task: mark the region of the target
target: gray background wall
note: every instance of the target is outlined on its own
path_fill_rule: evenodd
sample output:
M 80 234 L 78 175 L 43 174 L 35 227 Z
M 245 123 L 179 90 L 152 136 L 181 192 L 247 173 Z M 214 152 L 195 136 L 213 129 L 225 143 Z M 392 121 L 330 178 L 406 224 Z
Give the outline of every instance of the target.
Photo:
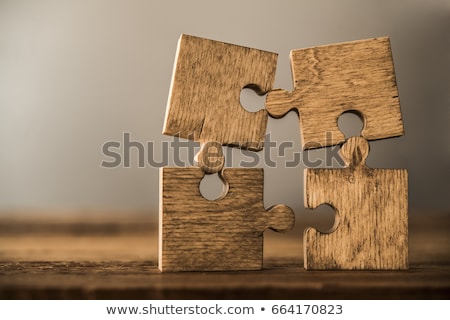
M 404 137 L 371 143 L 370 166 L 408 168 L 410 176 L 410 207 L 412 212 L 427 210 L 448 210 L 450 171 L 449 93 L 450 77 L 450 4 L 449 0 L 305 1 L 244 1 L 240 0 L 218 1 L 120 1 L 116 0 L 74 1 L 47 0 L 35 1 L 1 0 L 0 7 L 0 210 L 25 209 L 141 209 L 156 213 L 158 206 L 158 170 L 149 166 L 139 168 L 136 153 L 131 156 L 131 168 L 104 169 L 100 165 L 103 160 L 112 160 L 102 155 L 102 145 L 110 140 L 122 141 L 124 132 L 129 132 L 132 140 L 144 142 L 153 141 L 156 147 L 174 138 L 162 136 L 161 132 L 178 37 L 184 33 L 280 53 L 275 87 L 292 89 L 288 52 L 292 49 L 381 36 L 390 36 L 406 133 Z M 303 165 L 295 168 L 266 168 L 265 185 L 265 204 L 286 203 L 299 213 L 303 212 Z M 292 113 L 280 120 L 269 119 L 268 129 L 274 141 L 294 141 L 295 145 L 284 157 L 275 157 L 279 164 L 299 151 L 299 132 L 297 116 Z M 314 157 L 324 157 L 324 150 L 310 153 Z M 249 103 L 262 105 L 261 98 Z

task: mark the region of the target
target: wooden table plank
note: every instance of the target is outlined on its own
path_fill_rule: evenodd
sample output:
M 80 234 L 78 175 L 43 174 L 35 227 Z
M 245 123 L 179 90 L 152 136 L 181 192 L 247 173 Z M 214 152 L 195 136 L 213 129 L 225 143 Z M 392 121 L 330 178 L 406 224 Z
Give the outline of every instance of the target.
M 247 272 L 193 272 L 160 274 L 156 266 L 157 234 L 154 221 L 149 220 L 147 216 L 130 216 L 126 219 L 117 219 L 113 217 L 102 219 L 73 218 L 23 219 L 0 218 L 0 299 L 446 299 L 450 298 L 450 239 L 449 234 L 450 214 L 442 214 L 410 216 L 410 270 L 389 272 L 381 271 L 305 271 L 303 267 L 301 223 L 286 235 L 266 232 L 264 270 Z

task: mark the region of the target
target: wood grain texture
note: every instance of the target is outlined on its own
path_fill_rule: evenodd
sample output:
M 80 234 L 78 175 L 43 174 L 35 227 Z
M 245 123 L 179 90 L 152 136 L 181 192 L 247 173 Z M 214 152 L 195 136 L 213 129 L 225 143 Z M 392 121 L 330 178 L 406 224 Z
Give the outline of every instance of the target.
M 352 111 L 363 117 L 364 127 L 361 135 L 368 140 L 373 140 L 401 136 L 404 132 L 389 38 L 376 38 L 371 39 L 296 50 L 291 51 L 291 66 L 294 84 L 294 90 L 290 92 L 279 89 L 271 91 L 268 95 L 266 101 L 266 108 L 271 116 L 278 118 L 282 117 L 291 110 L 297 110 L 300 116 L 300 125 L 303 149 L 308 149 L 334 145 L 344 142 L 345 138 L 339 129 L 337 122 L 340 115 L 348 111 Z
M 293 260 L 282 260 L 284 267 L 273 267 L 269 265 L 265 270 L 249 272 L 214 272 L 160 273 L 153 261 L 105 261 L 97 262 L 68 260 L 55 262 L 38 261 L 18 262 L 0 262 L 0 299 L 94 299 L 135 300 L 168 299 L 194 300 L 257 299 L 292 300 L 331 299 L 335 300 L 350 299 L 450 299 L 450 266 L 441 264 L 421 265 L 415 263 L 410 271 L 362 272 L 307 272 Z
M 214 201 L 205 200 L 199 190 L 199 184 L 205 173 L 199 168 L 161 168 L 160 174 L 161 180 L 160 200 L 159 245 L 159 270 L 164 271 L 198 271 L 257 270 L 262 269 L 263 261 L 263 232 L 267 229 L 278 231 L 285 231 L 291 229 L 294 224 L 294 213 L 288 206 L 278 205 L 265 210 L 263 203 L 263 169 L 254 168 L 250 169 L 223 169 L 223 177 L 228 184 L 228 193 L 221 199 Z
M 271 89 L 274 81 L 278 54 L 186 35 L 182 35 L 179 41 L 164 125 L 163 133 L 205 143 L 210 141 L 252 150 L 262 150 L 266 129 L 268 116 L 266 110 L 262 110 L 255 112 L 248 112 L 240 105 L 240 93 L 243 88 L 249 87 L 255 90 L 260 94 L 264 94 Z
M 322 204 L 328 204 L 336 209 L 336 218 L 331 233 L 323 234 L 311 228 L 306 230 L 304 236 L 304 265 L 306 269 L 319 270 L 341 269 L 346 270 L 403 270 L 408 268 L 408 192 L 407 171 L 402 169 L 371 169 L 364 164 L 369 151 L 368 141 L 361 137 L 352 137 L 345 143 L 340 151 L 343 159 L 348 163 L 348 167 L 343 169 L 305 169 L 305 197 L 306 207 L 313 209 Z

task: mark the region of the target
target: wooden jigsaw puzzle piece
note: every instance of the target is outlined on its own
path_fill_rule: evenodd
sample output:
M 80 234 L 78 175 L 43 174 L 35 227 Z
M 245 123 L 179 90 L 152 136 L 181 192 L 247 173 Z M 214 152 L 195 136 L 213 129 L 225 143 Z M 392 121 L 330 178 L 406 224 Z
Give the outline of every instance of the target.
M 195 157 L 198 166 L 207 174 L 218 173 L 223 169 L 225 162 L 225 156 L 224 158 L 222 147 L 220 143 L 211 141 L 201 145 L 201 149 L 200 150 Z
M 353 137 L 346 142 L 340 150 L 342 157 L 349 167 L 342 169 L 305 169 L 305 207 L 313 209 L 322 204 L 328 204 L 336 210 L 335 224 L 329 233 L 325 234 L 319 232 L 312 228 L 305 230 L 304 237 L 304 265 L 306 269 L 317 270 L 329 270 L 333 269 L 350 270 L 399 270 L 408 269 L 408 203 L 407 170 L 401 169 L 371 169 L 364 164 L 369 151 L 368 141 L 361 137 Z
M 261 94 L 267 93 L 272 87 L 274 82 L 277 63 L 277 54 L 264 51 L 196 37 L 183 34 L 179 40 L 163 132 L 165 134 L 198 141 L 201 143 L 216 142 L 222 145 L 229 145 L 251 150 L 258 151 L 262 149 L 268 116 L 266 110 L 262 110 L 255 112 L 248 112 L 240 105 L 240 98 L 241 90 L 246 87 L 251 88 Z
M 160 173 L 161 181 L 159 256 L 159 269 L 164 272 L 179 271 L 217 271 L 240 270 L 262 270 L 263 254 L 263 232 L 267 229 L 272 229 L 278 231 L 287 231 L 293 227 L 295 217 L 293 211 L 285 205 L 278 205 L 266 210 L 263 205 L 263 169 L 259 168 L 245 169 L 223 169 L 223 178 L 228 184 L 228 193 L 222 198 L 215 201 L 209 201 L 202 196 L 199 190 L 199 185 L 205 173 L 199 168 L 162 168 Z
M 266 98 L 266 108 L 271 116 L 278 118 L 282 117 L 291 110 L 296 110 L 299 114 L 303 149 L 308 149 L 334 145 L 344 142 L 345 138 L 339 129 L 337 123 L 339 116 L 345 112 L 355 112 L 363 119 L 364 127 L 361 135 L 368 140 L 381 139 L 404 135 L 404 131 L 389 38 L 385 37 L 296 50 L 291 51 L 291 67 L 293 76 L 294 90 L 290 92 L 279 89 L 271 91 Z

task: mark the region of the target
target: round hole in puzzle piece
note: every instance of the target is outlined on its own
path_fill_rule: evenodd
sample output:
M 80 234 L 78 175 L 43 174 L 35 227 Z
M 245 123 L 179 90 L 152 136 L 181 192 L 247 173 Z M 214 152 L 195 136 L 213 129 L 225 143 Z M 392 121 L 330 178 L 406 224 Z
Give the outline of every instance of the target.
M 341 114 L 338 119 L 338 126 L 340 130 L 344 135 L 346 139 L 347 139 L 353 136 L 360 136 L 364 127 L 364 116 L 359 112 L 355 110 L 349 110 Z
M 240 103 L 241 105 L 246 111 L 251 112 L 257 112 L 257 111 L 265 109 L 265 105 L 266 95 L 268 94 L 260 94 L 257 86 L 252 85 L 248 85 L 242 89 L 240 95 Z
M 227 195 L 228 191 L 228 184 L 221 176 L 219 172 L 214 174 L 205 174 L 203 178 L 200 183 L 199 188 L 201 195 L 206 199 L 212 201 L 219 200 L 223 198 Z

